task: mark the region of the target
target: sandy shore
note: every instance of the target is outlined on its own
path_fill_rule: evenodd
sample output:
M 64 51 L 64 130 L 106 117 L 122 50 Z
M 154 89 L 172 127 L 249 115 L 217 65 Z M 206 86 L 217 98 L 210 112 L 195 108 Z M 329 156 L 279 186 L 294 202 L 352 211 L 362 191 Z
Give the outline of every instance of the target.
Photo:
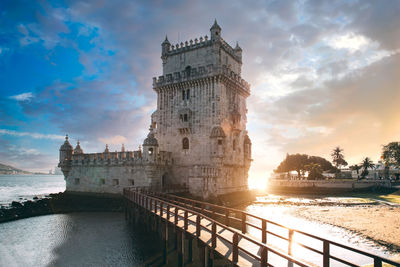
M 369 205 L 345 206 L 300 206 L 295 211 L 295 215 L 311 220 L 315 220 L 320 222 L 334 225 L 354 231 L 366 237 L 374 240 L 383 245 L 400 252 L 400 206 L 390 206 L 382 204 L 380 205 Z

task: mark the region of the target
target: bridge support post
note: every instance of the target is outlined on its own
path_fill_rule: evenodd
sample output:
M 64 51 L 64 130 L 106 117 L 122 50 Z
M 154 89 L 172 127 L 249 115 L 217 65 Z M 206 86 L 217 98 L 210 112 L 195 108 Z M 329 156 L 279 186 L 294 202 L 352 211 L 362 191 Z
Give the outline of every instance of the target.
M 181 230 L 177 229 L 177 249 L 178 261 L 178 265 L 179 267 L 183 267 L 184 265 L 184 257 L 185 253 L 184 249 L 185 245 L 184 240 L 184 234 Z
M 207 246 L 206 245 L 206 249 L 207 265 L 205 266 L 210 267 L 212 267 L 213 266 L 214 256 L 213 250 L 211 249 Z
M 163 261 L 164 264 L 168 264 L 168 237 L 169 233 L 168 228 L 168 222 L 163 222 L 165 223 L 161 223 L 162 229 L 162 237 Z
M 200 266 L 204 267 L 208 264 L 206 264 L 207 259 L 206 254 L 206 246 L 203 242 L 198 239 L 197 242 L 198 251 L 199 255 Z
M 190 234 L 188 234 L 186 235 L 188 242 L 188 257 L 187 262 L 189 263 L 193 261 L 193 239 Z

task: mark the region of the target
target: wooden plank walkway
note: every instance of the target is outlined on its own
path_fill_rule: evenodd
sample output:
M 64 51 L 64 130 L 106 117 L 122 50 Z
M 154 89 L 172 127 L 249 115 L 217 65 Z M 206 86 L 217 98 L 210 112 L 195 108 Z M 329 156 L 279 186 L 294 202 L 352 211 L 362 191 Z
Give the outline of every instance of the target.
M 292 248 L 294 244 L 322 256 L 322 266 L 329 267 L 332 260 L 348 266 L 360 266 L 347 260 L 330 254 L 330 246 L 336 246 L 369 257 L 373 260 L 373 267 L 381 267 L 383 262 L 391 265 L 387 266 L 400 266 L 400 263 L 384 258 L 316 236 L 286 227 L 276 223 L 245 212 L 195 200 L 159 193 L 149 192 L 140 188 L 128 188 L 123 191 L 126 199 L 172 225 L 197 238 L 212 249 L 235 265 L 242 266 L 273 266 L 268 259 L 275 258 L 280 258 L 280 262 L 286 262 L 287 266 L 319 266 L 301 259 L 295 259 L 292 255 Z M 321 241 L 322 249 L 318 249 L 293 240 L 294 232 Z M 267 243 L 267 234 L 286 240 L 288 244 L 286 251 Z M 266 228 L 269 223 L 286 229 L 288 233 L 288 238 Z M 251 227 L 261 231 L 261 238 L 254 237 L 246 231 Z M 239 227 L 240 231 L 231 226 L 236 223 Z M 254 219 L 260 220 L 259 224 L 255 223 Z

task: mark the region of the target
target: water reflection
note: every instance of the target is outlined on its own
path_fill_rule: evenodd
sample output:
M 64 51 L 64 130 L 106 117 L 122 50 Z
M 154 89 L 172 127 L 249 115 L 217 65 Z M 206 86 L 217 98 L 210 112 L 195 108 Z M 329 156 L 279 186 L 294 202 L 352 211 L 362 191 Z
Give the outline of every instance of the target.
M 121 213 L 74 213 L 68 214 L 49 215 L 31 218 L 0 224 L 0 266 L 136 266 L 142 266 L 145 260 L 161 249 L 159 238 L 154 234 L 147 233 L 140 229 L 136 229 L 126 223 Z
M 365 250 L 372 253 L 389 258 L 395 255 L 383 247 L 372 241 L 362 237 L 352 232 L 342 228 L 311 221 L 294 216 L 294 209 L 299 208 L 292 205 L 260 204 L 252 204 L 244 209 L 248 212 L 292 228 L 301 230 L 304 232 L 323 237 L 336 242 Z M 331 255 L 341 258 L 360 265 L 370 264 L 374 261 L 370 258 L 332 245 L 330 248 Z M 294 242 L 292 248 L 293 256 L 300 258 L 322 267 L 322 255 L 302 247 Z M 323 242 L 309 237 L 299 233 L 293 233 L 293 241 L 298 242 L 322 252 Z M 289 242 L 273 235 L 267 234 L 267 243 L 287 252 Z M 288 230 L 272 224 L 268 224 L 267 229 L 287 239 L 289 234 Z M 278 266 L 282 266 L 287 263 L 275 254 L 269 254 L 269 260 Z M 261 231 L 254 228 L 248 228 L 248 233 L 261 240 Z M 331 266 L 348 266 L 341 263 L 331 260 Z M 261 227 L 261 221 L 254 219 L 250 219 L 256 226 Z M 307 202 L 302 200 L 294 200 L 302 203 Z

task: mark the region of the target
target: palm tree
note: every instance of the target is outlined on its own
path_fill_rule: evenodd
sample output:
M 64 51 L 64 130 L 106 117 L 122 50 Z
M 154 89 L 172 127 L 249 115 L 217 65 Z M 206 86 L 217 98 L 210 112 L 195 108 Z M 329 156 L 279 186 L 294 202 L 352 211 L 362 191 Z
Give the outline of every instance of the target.
M 351 166 L 350 165 L 350 169 L 357 172 L 357 180 L 361 179 L 360 178 L 359 173 L 359 170 L 363 167 L 360 165 L 356 164 Z
M 339 146 L 335 148 L 334 148 L 331 154 L 332 158 L 332 162 L 333 162 L 336 168 L 336 179 L 338 176 L 339 171 L 340 173 L 340 166 L 346 166 L 347 164 L 348 163 L 344 160 L 343 149 L 342 150 Z
M 368 175 L 369 172 L 368 169 L 371 169 L 375 167 L 375 163 L 374 165 L 373 162 L 369 157 L 367 157 L 362 161 L 361 165 L 363 169 L 362 174 L 361 172 L 361 177 L 364 178 Z

